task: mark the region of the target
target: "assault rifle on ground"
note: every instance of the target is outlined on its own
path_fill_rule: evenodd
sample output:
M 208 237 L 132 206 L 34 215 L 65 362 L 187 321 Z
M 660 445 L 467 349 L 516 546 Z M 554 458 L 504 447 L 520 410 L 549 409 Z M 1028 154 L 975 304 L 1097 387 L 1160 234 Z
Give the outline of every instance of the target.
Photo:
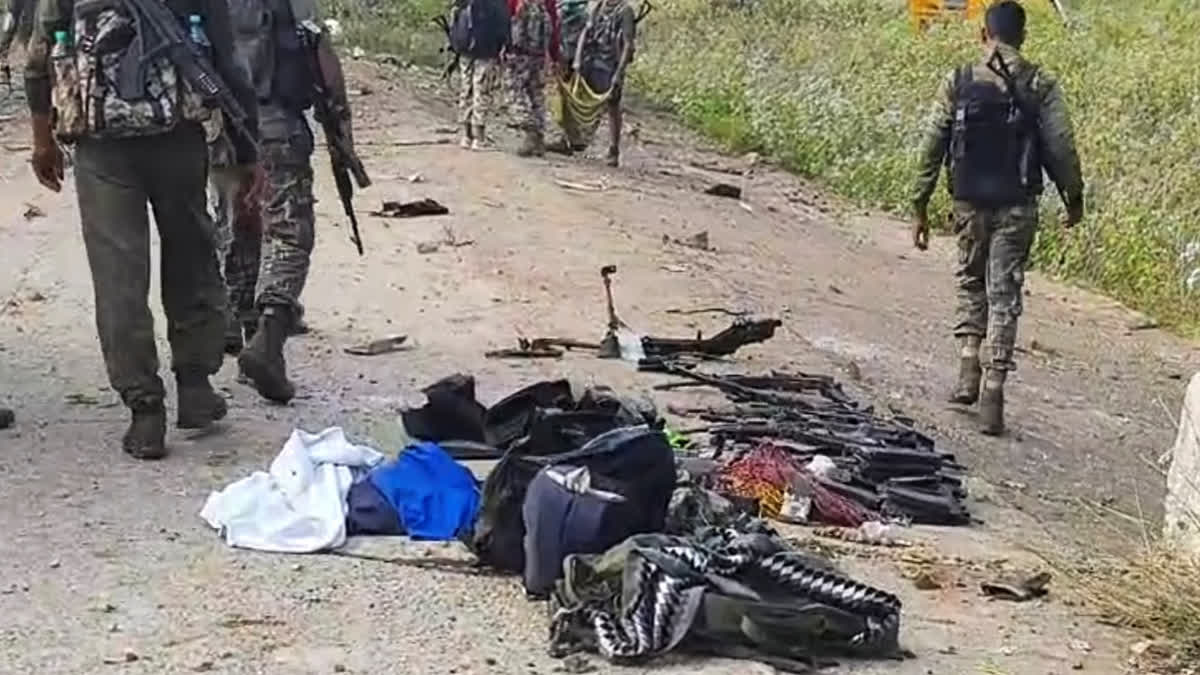
M 321 65 L 319 54 L 319 42 L 322 38 L 322 31 L 316 26 L 305 22 L 297 27 L 302 42 L 308 55 L 314 86 L 314 116 L 322 127 L 330 156 L 332 169 L 339 198 L 351 225 L 351 239 L 361 257 L 364 250 L 352 201 L 354 186 L 351 181 L 351 176 L 360 189 L 370 186 L 371 181 L 353 147 L 353 143 L 340 122 L 350 114 L 344 102 L 337 100 L 325 79 L 325 73 Z
M 117 94 L 125 100 L 138 100 L 144 98 L 148 70 L 152 59 L 164 53 L 182 78 L 209 104 L 218 106 L 224 116 L 247 141 L 253 144 L 257 135 L 251 133 L 247 126 L 248 116 L 227 85 L 215 70 L 208 55 L 192 40 L 183 27 L 182 18 L 176 14 L 161 0 L 122 0 L 125 7 L 136 20 L 136 36 L 123 58 L 118 71 Z

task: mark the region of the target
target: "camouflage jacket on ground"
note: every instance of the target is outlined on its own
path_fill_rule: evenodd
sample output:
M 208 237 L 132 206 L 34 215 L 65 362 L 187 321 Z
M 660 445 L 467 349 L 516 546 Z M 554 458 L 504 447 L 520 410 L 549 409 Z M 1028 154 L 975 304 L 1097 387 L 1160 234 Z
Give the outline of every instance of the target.
M 1038 106 L 1039 158 L 1067 205 L 1082 201 L 1083 184 L 1080 163 L 1076 148 L 1073 129 L 1063 92 L 1053 76 L 1023 58 L 1019 51 L 1009 45 L 997 44 L 995 48 L 1012 71 L 1017 81 L 1026 80 L 1030 69 L 1037 68 L 1029 84 Z M 914 205 L 921 206 L 927 204 L 934 190 L 950 146 L 955 109 L 957 71 L 948 76 L 934 105 L 920 149 L 918 174 L 912 197 Z M 973 66 L 973 78 L 1000 80 L 986 65 L 992 56 L 990 51 L 986 58 Z

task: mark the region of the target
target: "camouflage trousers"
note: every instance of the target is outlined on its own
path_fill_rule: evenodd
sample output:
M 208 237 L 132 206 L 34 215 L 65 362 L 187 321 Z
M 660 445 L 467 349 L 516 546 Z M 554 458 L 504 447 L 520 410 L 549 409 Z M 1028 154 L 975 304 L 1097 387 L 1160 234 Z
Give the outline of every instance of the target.
M 311 254 L 315 243 L 315 225 L 312 166 L 313 138 L 306 126 L 301 126 L 285 139 L 263 139 L 260 149 L 260 157 L 267 175 L 268 183 L 261 216 L 261 231 L 234 226 L 232 203 L 234 188 L 227 184 L 219 185 L 222 169 L 213 170 L 212 201 L 218 227 L 221 258 L 234 320 L 239 323 L 255 323 L 261 309 L 267 306 L 284 306 L 295 320 L 304 312 L 299 300 L 307 280 Z
M 992 357 L 984 362 L 987 367 L 999 370 L 1012 370 L 1015 366 L 1013 358 L 1018 321 L 1023 309 L 1022 295 L 1025 269 L 1038 224 L 1038 210 L 1035 201 L 1020 206 L 997 209 L 981 209 L 959 202 L 954 206 L 954 229 L 958 239 L 959 255 L 956 273 L 957 297 L 956 325 L 953 333 L 958 337 L 975 336 L 989 339 Z
M 486 126 L 491 112 L 494 91 L 496 87 L 499 73 L 499 61 L 494 59 L 474 59 L 463 56 L 459 62 L 460 80 L 458 106 L 460 124 L 479 126 Z
M 209 375 L 220 369 L 226 299 L 218 267 L 214 229 L 205 205 L 206 150 L 203 130 L 188 123 L 166 133 L 153 136 L 111 140 L 83 139 L 76 146 L 74 172 L 83 237 L 94 288 L 96 325 L 110 383 L 129 408 L 160 404 L 164 394 L 156 345 L 154 320 L 148 305 L 151 272 L 149 203 L 159 235 L 162 304 L 166 315 L 172 369 L 179 373 Z
M 513 54 L 508 57 L 507 72 L 509 93 L 512 101 L 512 111 L 519 127 L 523 130 L 544 133 L 546 125 L 545 71 L 545 57 L 540 55 Z

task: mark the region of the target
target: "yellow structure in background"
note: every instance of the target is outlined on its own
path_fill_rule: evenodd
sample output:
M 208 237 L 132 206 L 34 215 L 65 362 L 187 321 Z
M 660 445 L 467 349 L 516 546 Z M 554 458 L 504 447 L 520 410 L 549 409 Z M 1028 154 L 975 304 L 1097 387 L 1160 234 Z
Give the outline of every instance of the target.
M 908 0 L 910 18 L 916 27 L 922 28 L 932 20 L 939 18 L 952 16 L 956 14 L 969 21 L 979 18 L 991 0 Z

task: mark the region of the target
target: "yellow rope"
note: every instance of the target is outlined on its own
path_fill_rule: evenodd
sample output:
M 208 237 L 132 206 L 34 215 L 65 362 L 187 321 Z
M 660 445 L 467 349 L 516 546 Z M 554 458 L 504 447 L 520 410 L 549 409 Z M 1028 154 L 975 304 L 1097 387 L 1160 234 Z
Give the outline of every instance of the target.
M 603 93 L 596 93 L 578 73 L 573 73 L 567 78 L 556 78 L 557 95 L 551 104 L 552 116 L 556 123 L 563 126 L 568 116 L 578 130 L 594 129 L 598 124 L 605 105 L 611 96 L 613 88 Z

